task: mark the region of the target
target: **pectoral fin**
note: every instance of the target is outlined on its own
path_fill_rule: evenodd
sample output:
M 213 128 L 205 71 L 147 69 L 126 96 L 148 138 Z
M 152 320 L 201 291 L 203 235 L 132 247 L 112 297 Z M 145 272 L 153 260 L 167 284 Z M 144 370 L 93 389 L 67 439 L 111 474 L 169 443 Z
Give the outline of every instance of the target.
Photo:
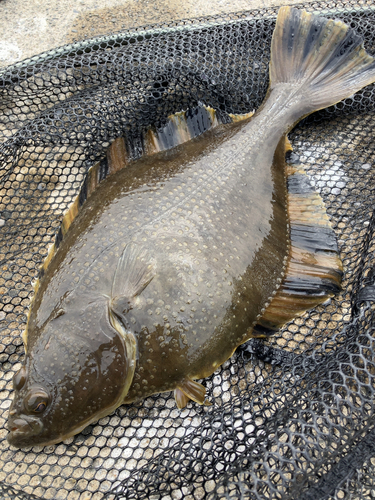
M 155 263 L 150 257 L 147 251 L 143 249 L 131 241 L 125 248 L 119 259 L 113 281 L 111 295 L 108 306 L 109 318 L 111 324 L 122 337 L 125 343 L 126 351 L 129 364 L 128 379 L 129 377 L 129 387 L 133 378 L 136 362 L 138 356 L 136 338 L 129 327 L 126 315 L 131 308 L 135 297 L 142 293 L 145 288 L 150 282 L 155 274 Z
M 112 298 L 116 297 L 125 296 L 132 298 L 140 294 L 153 278 L 155 274 L 155 263 L 148 251 L 131 241 L 125 248 L 119 260 L 115 274 L 112 287 Z
M 150 256 L 149 252 L 135 243 L 131 242 L 125 248 L 118 262 L 113 281 L 110 302 L 110 312 L 115 315 L 126 325 L 125 315 L 132 308 L 135 297 L 139 296 L 155 276 L 156 268 L 154 259 Z
M 206 395 L 206 390 L 204 386 L 200 383 L 196 382 L 189 378 L 185 378 L 180 382 L 175 391 L 175 397 L 178 408 L 182 409 L 186 406 L 189 400 L 190 399 L 200 404 L 205 405 L 211 405 L 211 403 L 205 401 Z

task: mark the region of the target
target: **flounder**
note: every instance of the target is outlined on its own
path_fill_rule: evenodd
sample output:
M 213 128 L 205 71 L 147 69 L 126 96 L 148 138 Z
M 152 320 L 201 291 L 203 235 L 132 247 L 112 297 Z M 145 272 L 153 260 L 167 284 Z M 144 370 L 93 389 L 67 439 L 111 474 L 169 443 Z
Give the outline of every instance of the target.
M 205 134 L 191 139 L 188 114 L 181 113 L 171 117 L 166 131 L 147 133 L 147 152 L 139 159 L 128 162 L 124 139 L 119 137 L 110 147 L 106 158 L 90 170 L 79 196 L 64 219 L 55 244 L 41 270 L 24 337 L 27 357 L 14 379 L 14 399 L 9 414 L 9 442 L 17 447 L 54 444 L 81 431 L 85 426 L 114 411 L 119 406 L 162 391 L 174 391 L 178 407 L 182 408 L 191 400 L 206 404 L 206 390 L 197 380 L 211 375 L 239 346 L 253 336 L 267 336 L 288 320 L 330 297 L 340 289 L 342 271 L 336 241 L 321 199 L 300 168 L 285 165 L 285 153 L 289 148 L 286 135 L 302 117 L 337 102 L 375 81 L 375 62 L 363 49 L 361 38 L 340 21 L 329 20 L 285 6 L 279 12 L 271 46 L 270 85 L 265 101 L 255 115 L 220 125 L 213 110 L 203 108 L 198 113 L 213 125 Z

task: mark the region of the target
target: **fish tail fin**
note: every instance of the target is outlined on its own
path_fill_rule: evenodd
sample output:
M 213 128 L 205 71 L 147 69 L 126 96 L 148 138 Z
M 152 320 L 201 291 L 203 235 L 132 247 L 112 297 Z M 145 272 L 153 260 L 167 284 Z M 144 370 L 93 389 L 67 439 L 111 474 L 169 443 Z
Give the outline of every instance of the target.
M 319 109 L 332 105 L 353 94 L 365 86 L 375 82 L 375 65 L 374 58 L 367 54 L 363 46 L 363 39 L 340 20 L 329 20 L 319 16 L 289 7 L 282 7 L 279 11 L 271 45 L 270 80 L 270 89 L 281 83 L 290 83 L 295 85 L 296 89 L 306 105 L 307 114 Z

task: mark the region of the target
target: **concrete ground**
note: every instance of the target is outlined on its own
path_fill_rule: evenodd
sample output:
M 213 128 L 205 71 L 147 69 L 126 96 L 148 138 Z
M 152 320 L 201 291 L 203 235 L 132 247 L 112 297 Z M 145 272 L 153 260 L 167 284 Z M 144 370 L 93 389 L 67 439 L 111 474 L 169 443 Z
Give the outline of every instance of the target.
M 280 5 L 298 3 L 299 0 L 136 0 L 0 0 L 0 68 L 40 53 L 73 41 L 127 29 L 136 26 L 150 25 L 178 19 L 202 17 L 209 15 L 241 11 Z

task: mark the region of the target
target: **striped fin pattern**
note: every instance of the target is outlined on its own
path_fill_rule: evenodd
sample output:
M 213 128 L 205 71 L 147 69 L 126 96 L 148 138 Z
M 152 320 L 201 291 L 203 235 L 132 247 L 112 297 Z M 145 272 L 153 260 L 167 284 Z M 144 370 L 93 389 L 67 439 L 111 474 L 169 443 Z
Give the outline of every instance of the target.
M 338 255 L 337 241 L 326 211 L 323 200 L 311 185 L 308 177 L 300 166 L 287 166 L 288 210 L 291 242 L 286 271 L 284 279 L 276 293 L 264 310 L 262 318 L 258 322 L 252 333 L 251 337 L 266 337 L 272 334 L 283 325 L 297 316 L 325 301 L 340 291 L 343 271 L 342 263 Z
M 341 21 L 324 18 L 305 11 L 286 6 L 280 8 L 271 44 L 270 79 L 270 90 L 279 84 L 292 83 L 297 94 L 297 87 L 304 101 L 306 114 L 311 112 L 334 104 L 349 96 L 375 81 L 375 60 L 364 50 L 362 37 Z

